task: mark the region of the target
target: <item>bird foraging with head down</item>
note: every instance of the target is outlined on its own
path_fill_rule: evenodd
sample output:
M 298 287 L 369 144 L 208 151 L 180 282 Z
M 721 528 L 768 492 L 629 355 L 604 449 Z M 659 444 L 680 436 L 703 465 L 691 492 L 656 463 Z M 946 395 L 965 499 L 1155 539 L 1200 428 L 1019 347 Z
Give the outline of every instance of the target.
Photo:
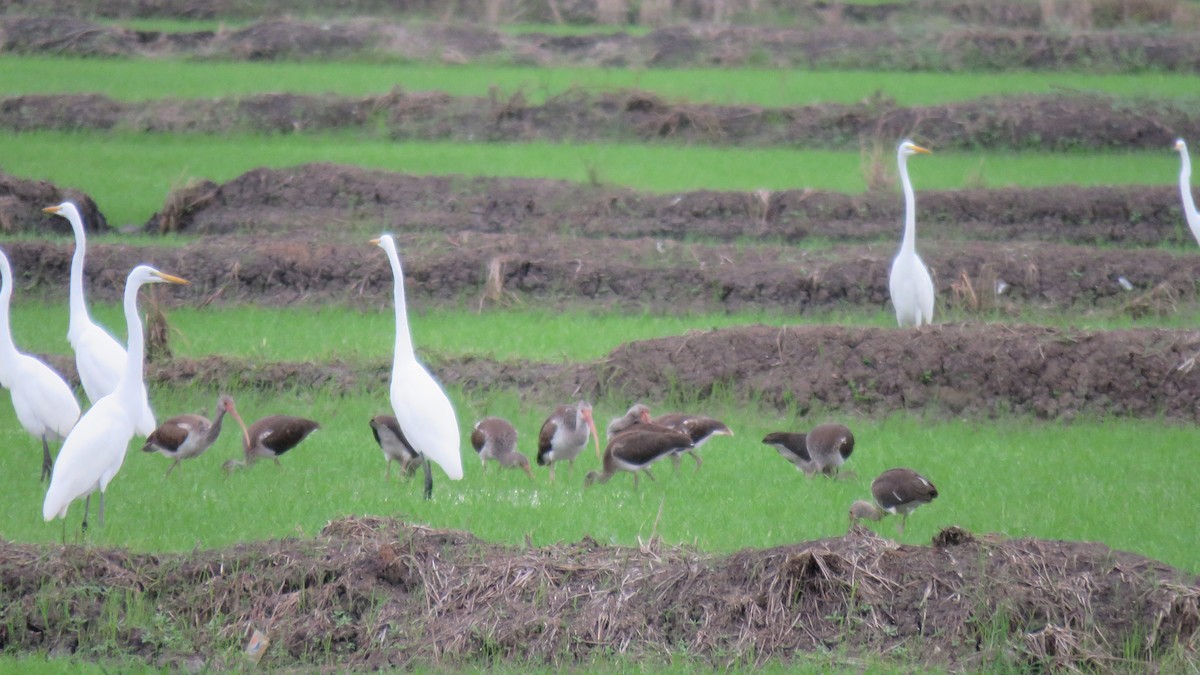
M 764 437 L 762 442 L 775 448 L 778 453 L 810 477 L 818 473 L 833 477 L 839 474 L 840 468 L 853 452 L 855 445 L 855 439 L 849 428 L 841 424 L 831 423 L 819 425 L 806 433 L 774 432 Z
M 682 452 L 693 446 L 691 438 L 688 434 L 656 425 L 644 426 L 640 425 L 618 434 L 610 440 L 604 452 L 601 472 L 590 471 L 585 477 L 585 488 L 597 482 L 605 483 L 620 471 L 633 473 L 633 488 L 638 489 L 638 474 L 644 472 L 650 479 L 655 480 L 649 468 L 653 463 Z
M 498 417 L 488 417 L 479 421 L 474 425 L 471 436 L 471 442 L 479 457 L 484 471 L 488 460 L 494 461 L 502 467 L 522 469 L 531 480 L 535 480 L 528 459 L 518 451 L 518 435 L 516 429 L 508 421 Z
M 907 516 L 920 506 L 931 502 L 939 495 L 936 487 L 927 479 L 911 469 L 905 468 L 894 468 L 880 474 L 872 483 L 871 490 L 875 503 L 860 500 L 853 503 L 849 512 L 850 522 L 852 526 L 860 519 L 867 519 L 877 521 L 889 514 L 899 514 L 902 519 L 898 529 L 903 534 Z

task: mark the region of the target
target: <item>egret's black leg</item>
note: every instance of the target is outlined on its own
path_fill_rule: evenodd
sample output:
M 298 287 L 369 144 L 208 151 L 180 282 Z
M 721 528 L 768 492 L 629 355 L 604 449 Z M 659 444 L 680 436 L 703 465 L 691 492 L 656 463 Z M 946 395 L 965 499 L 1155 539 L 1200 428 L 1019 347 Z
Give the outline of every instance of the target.
M 41 480 L 47 480 L 52 475 L 53 463 L 49 449 L 47 439 L 45 435 L 42 436 L 44 454 L 43 455 L 43 460 Z
M 430 463 L 427 459 L 423 464 L 424 468 L 425 481 L 424 486 L 424 497 L 427 501 L 432 498 L 433 480 Z

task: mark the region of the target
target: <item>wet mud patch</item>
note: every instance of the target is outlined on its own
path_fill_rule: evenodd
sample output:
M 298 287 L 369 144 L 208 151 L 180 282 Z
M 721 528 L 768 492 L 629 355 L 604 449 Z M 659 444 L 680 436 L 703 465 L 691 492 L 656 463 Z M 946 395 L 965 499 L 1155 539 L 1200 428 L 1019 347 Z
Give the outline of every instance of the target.
M 435 92 L 406 93 L 398 90 L 384 95 L 354 98 L 327 95 L 265 94 L 240 98 L 122 102 L 97 94 L 31 95 L 0 98 L 0 127 L 19 132 L 40 130 L 226 134 L 231 133 L 295 134 L 351 131 L 398 140 L 448 140 L 464 142 L 644 142 L 773 147 L 860 149 L 910 136 L 935 149 L 1129 150 L 1135 148 L 1167 150 L 1175 138 L 1200 136 L 1200 119 L 1188 105 L 1169 101 L 1133 101 L 1093 95 L 1035 95 L 988 98 L 944 105 L 903 107 L 885 98 L 853 104 L 826 104 L 781 108 L 670 102 L 648 92 L 568 90 L 542 103 L 528 103 L 522 90 L 485 97 L 455 97 Z
M 1010 658 L 1033 669 L 1103 668 L 1125 662 L 1128 644 L 1145 660 L 1196 640 L 1200 594 L 1194 578 L 1157 562 L 1095 544 L 974 536 L 956 527 L 942 531 L 930 546 L 899 545 L 860 527 L 843 537 L 725 555 L 709 555 L 652 542 L 637 548 L 604 546 L 590 540 L 539 548 L 492 545 L 463 532 L 441 531 L 387 519 L 365 517 L 332 521 L 316 539 L 273 541 L 179 554 L 140 554 L 110 549 L 0 542 L 1 642 L 8 652 L 88 653 L 92 658 L 137 657 L 157 667 L 227 669 L 246 667 L 242 646 L 253 629 L 271 639 L 260 665 L 273 668 L 369 669 L 514 661 L 568 667 L 615 655 L 658 664 L 680 649 L 709 665 L 753 664 L 829 650 L 872 655 L 901 647 L 920 664 L 970 668 Z M 112 620 L 114 635 L 94 626 Z
M 18 54 L 211 58 L 255 60 L 362 58 L 465 63 L 482 60 L 518 65 L 630 67 L 745 67 L 984 71 L 1009 69 L 1141 72 L 1151 69 L 1169 72 L 1196 72 L 1200 67 L 1200 48 L 1187 32 L 1014 29 L 964 25 L 923 29 L 835 24 L 808 29 L 706 24 L 670 26 L 637 36 L 624 32 L 561 36 L 542 33 L 507 33 L 480 27 L 433 23 L 400 23 L 366 19 L 328 20 L 313 23 L 284 18 L 266 20 L 238 29 L 185 33 L 138 31 L 69 17 L 0 17 L 0 52 Z

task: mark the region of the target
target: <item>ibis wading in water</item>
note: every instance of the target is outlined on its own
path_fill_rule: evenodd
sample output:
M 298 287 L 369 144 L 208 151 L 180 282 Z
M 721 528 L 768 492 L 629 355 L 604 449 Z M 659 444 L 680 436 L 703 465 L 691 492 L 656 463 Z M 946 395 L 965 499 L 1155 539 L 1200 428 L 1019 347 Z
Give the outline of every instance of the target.
M 550 480 L 554 480 L 554 464 L 565 460 L 572 467 L 575 459 L 587 444 L 590 436 L 594 439 L 597 457 L 601 457 L 599 443 L 593 419 L 591 404 L 585 401 L 579 401 L 575 404 L 557 406 L 553 412 L 544 422 L 539 432 L 537 462 L 539 466 L 550 466 Z
M 1200 243 L 1200 213 L 1197 209 L 1190 187 L 1191 170 L 1190 159 L 1186 143 L 1183 139 L 1177 139 L 1173 147 L 1181 155 L 1181 167 L 1179 181 L 1183 209 L 1187 224 L 1197 242 Z
M 97 401 L 80 419 L 65 440 L 54 467 L 43 507 L 43 516 L 46 521 L 65 516 L 71 501 L 86 496 L 83 526 L 85 532 L 91 493 L 100 490 L 100 521 L 103 525 L 104 492 L 121 467 L 129 444 L 134 435 L 136 423 L 145 404 L 146 395 L 143 377 L 144 359 L 144 343 L 143 328 L 137 312 L 137 295 L 141 286 L 148 283 L 188 284 L 183 279 L 163 273 L 149 266 L 141 265 L 132 270 L 128 276 L 124 293 L 124 310 L 128 334 L 128 354 L 121 379 L 115 390 Z
M 895 468 L 884 472 L 872 482 L 871 489 L 875 504 L 861 500 L 854 502 L 849 513 L 851 525 L 860 519 L 881 520 L 886 514 L 899 514 L 902 518 L 898 531 L 903 533 L 908 515 L 921 505 L 929 503 L 938 496 L 938 491 L 931 482 L 911 469 L 903 468 Z
M 385 250 L 393 272 L 396 330 L 390 398 L 395 416 L 411 447 L 425 457 L 426 485 L 426 499 L 431 497 L 432 476 L 428 461 L 436 462 L 452 481 L 464 477 L 460 449 L 460 433 L 454 408 L 444 390 L 416 358 L 408 321 L 402 267 L 393 237 L 386 234 L 371 242 Z
M 510 468 L 521 468 L 532 481 L 534 477 L 527 457 L 519 452 L 517 446 L 517 431 L 509 421 L 496 417 L 488 417 L 476 422 L 471 435 L 472 445 L 478 454 L 484 468 L 488 460 L 496 461 L 500 466 Z
M 643 471 L 650 479 L 655 480 L 649 469 L 650 465 L 664 458 L 674 456 L 692 447 L 692 438 L 686 433 L 651 424 L 647 426 L 639 425 L 618 434 L 610 440 L 604 452 L 601 472 L 589 472 L 585 478 L 585 488 L 597 482 L 605 483 L 619 471 L 626 471 L 633 474 L 633 488 L 638 489 L 638 474 Z
M 43 211 L 65 217 L 73 228 L 76 244 L 71 265 L 69 299 L 70 317 L 67 337 L 75 353 L 78 373 L 86 395 L 93 405 L 116 389 L 123 375 L 127 358 L 125 349 L 102 327 L 92 321 L 86 303 L 84 291 L 84 267 L 86 251 L 86 235 L 81 215 L 73 202 L 64 202 L 56 206 L 48 207 Z M 143 387 L 143 398 L 140 409 L 136 411 L 135 434 L 147 437 L 157 426 Z
M 247 428 L 243 427 L 244 438 L 243 448 L 244 460 L 233 459 L 225 462 L 222 467 L 228 472 L 240 467 L 253 465 L 258 459 L 272 459 L 280 466 L 279 457 L 298 446 L 307 436 L 320 427 L 319 423 L 305 418 L 277 413 L 260 419 Z M 239 424 L 242 419 L 238 417 Z
M 906 139 L 899 144 L 897 154 L 898 164 L 905 202 L 905 222 L 901 248 L 892 263 L 889 280 L 889 291 L 899 325 L 903 327 L 924 325 L 932 322 L 935 300 L 935 293 L 932 278 L 928 269 L 916 252 L 915 199 L 907 168 L 907 158 L 915 154 L 932 154 L 928 150 Z
M 233 399 L 227 395 L 220 395 L 217 401 L 212 421 L 202 415 L 186 414 L 169 418 L 150 434 L 142 448 L 144 452 L 158 452 L 174 460 L 164 475 L 168 476 L 181 461 L 198 457 L 210 448 L 219 437 L 225 413 L 231 414 L 238 422 L 244 434 L 246 427 L 235 407 Z M 243 447 L 249 442 L 243 436 Z
M 767 435 L 762 442 L 775 448 L 778 453 L 810 477 L 818 472 L 833 477 L 839 472 L 840 468 L 853 452 L 855 441 L 852 433 L 846 425 L 832 423 L 819 425 L 806 433 L 774 432 Z
M 35 438 L 41 440 L 43 446 L 42 481 L 49 477 L 53 466 L 48 442 L 64 440 L 80 416 L 80 407 L 71 388 L 59 374 L 37 358 L 18 351 L 13 340 L 10 327 L 9 313 L 13 284 L 13 276 L 7 256 L 0 250 L 0 384 L 9 390 L 17 419 L 24 429 Z

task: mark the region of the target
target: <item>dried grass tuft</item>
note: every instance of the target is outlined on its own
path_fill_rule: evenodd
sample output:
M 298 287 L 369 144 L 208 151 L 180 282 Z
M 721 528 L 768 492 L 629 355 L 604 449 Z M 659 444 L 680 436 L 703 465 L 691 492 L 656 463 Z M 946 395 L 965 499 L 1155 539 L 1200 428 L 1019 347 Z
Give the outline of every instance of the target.
M 1151 289 L 1128 301 L 1122 306 L 1121 311 L 1135 319 L 1141 319 L 1149 316 L 1166 317 L 1175 314 L 1178 310 L 1179 294 L 1169 282 L 1162 282 Z

